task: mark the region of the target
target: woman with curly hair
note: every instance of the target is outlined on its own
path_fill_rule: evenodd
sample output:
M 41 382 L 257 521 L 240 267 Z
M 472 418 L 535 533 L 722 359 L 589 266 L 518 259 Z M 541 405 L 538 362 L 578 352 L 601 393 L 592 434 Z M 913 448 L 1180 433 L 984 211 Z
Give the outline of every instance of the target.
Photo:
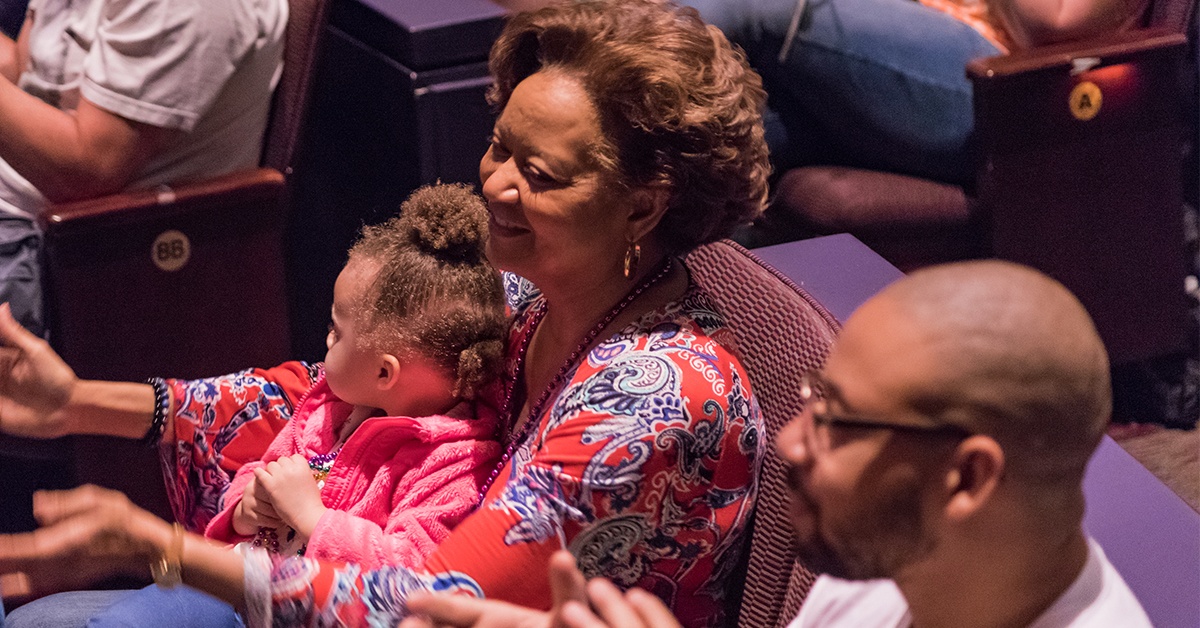
M 492 101 L 500 113 L 479 171 L 489 213 L 487 256 L 506 276 L 512 316 L 506 373 L 496 403 L 505 424 L 504 452 L 480 495 L 482 502 L 417 570 L 395 565 L 373 570 L 305 557 L 285 558 L 254 551 L 237 561 L 96 490 L 38 497 L 43 536 L 66 531 L 83 511 L 99 522 L 93 534 L 118 539 L 122 565 L 181 565 L 184 581 L 236 603 L 251 625 L 387 624 L 406 613 L 405 599 L 413 590 L 453 591 L 547 608 L 552 596 L 544 576 L 551 554 L 565 546 L 587 575 L 604 575 L 625 586 L 640 586 L 662 597 L 688 626 L 721 625 L 747 535 L 764 447 L 760 411 L 724 317 L 690 277 L 682 256 L 759 215 L 765 200 L 768 168 L 761 118 L 764 97 L 759 78 L 718 30 L 703 23 L 694 11 L 656 0 L 598 0 L 557 5 L 512 17 L 491 52 Z M 51 560 L 6 560 L 0 550 L 0 567 L 45 564 Z M 83 547 L 63 542 L 56 557 Z M 197 491 L 175 477 L 182 490 Z

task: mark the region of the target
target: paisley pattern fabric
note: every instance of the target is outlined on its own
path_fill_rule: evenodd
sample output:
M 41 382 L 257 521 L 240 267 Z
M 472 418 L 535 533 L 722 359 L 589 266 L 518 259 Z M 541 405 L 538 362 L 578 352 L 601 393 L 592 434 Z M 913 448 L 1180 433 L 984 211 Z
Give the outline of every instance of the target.
M 189 530 L 202 534 L 209 522 L 219 511 L 219 498 L 239 468 L 245 463 L 259 460 L 277 434 L 291 417 L 293 412 L 321 374 L 322 366 L 296 362 L 290 362 L 270 369 L 253 369 L 219 377 L 196 380 L 166 380 L 172 399 L 173 434 L 165 434 L 159 449 L 165 483 L 175 519 Z
M 666 600 L 685 626 L 720 625 L 756 495 L 758 470 L 763 456 L 762 419 L 729 331 L 707 297 L 694 287 L 681 300 L 643 317 L 598 345 L 576 368 L 502 471 L 479 510 L 462 522 L 418 571 L 392 567 L 372 571 L 304 558 L 246 557 L 247 592 L 270 591 L 271 607 L 252 607 L 246 618 L 249 625 L 391 625 L 405 614 L 404 600 L 413 589 L 431 589 L 499 599 L 543 609 L 550 603 L 546 564 L 553 551 L 568 547 L 587 576 L 606 575 L 623 587 L 642 586 Z M 514 386 L 519 348 L 533 331 L 530 314 L 542 302 L 533 292 L 530 305 L 518 310 L 509 343 L 511 358 L 505 388 Z

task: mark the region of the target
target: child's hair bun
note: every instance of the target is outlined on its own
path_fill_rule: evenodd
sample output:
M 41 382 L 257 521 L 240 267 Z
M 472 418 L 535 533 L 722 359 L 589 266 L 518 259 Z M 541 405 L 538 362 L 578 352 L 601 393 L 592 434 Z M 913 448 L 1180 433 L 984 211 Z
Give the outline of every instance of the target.
M 482 198 L 465 184 L 438 184 L 423 187 L 413 192 L 401 207 L 400 219 L 413 244 L 427 253 L 447 262 L 476 263 L 483 259 L 485 241 L 487 234 L 487 210 Z

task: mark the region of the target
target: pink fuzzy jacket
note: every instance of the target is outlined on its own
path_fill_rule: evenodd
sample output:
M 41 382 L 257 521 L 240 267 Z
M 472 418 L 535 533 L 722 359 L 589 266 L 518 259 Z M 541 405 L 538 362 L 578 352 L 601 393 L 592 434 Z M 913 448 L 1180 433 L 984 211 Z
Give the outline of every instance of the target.
M 501 448 L 495 439 L 496 412 L 480 405 L 463 402 L 445 416 L 368 418 L 353 432 L 337 456 L 320 493 L 327 509 L 307 543 L 306 557 L 359 564 L 368 569 L 388 565 L 418 567 L 455 526 L 477 506 L 479 490 L 499 458 Z M 260 461 L 242 465 L 222 499 L 222 510 L 206 527 L 207 537 L 230 543 L 249 540 L 233 531 L 233 513 L 253 475 L 253 469 L 298 452 L 308 457 L 330 451 L 353 406 L 336 398 L 322 377 L 303 400 L 287 426 L 278 434 Z

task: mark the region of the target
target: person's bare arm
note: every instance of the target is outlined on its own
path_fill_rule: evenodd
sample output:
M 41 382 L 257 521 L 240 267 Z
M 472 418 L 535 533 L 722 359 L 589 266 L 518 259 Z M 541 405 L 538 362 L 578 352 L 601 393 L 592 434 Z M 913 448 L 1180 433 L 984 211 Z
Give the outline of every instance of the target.
M 226 602 L 239 611 L 245 611 L 245 581 L 244 559 L 240 554 L 224 546 L 217 545 L 198 535 L 186 534 L 181 559 L 181 573 L 183 582 L 189 586 L 205 592 Z
M 15 84 L 28 62 L 28 38 L 35 16 L 30 13 L 15 42 L 6 36 L 0 36 L 0 107 L 0 156 L 29 181 L 49 200 L 59 202 L 94 197 L 118 191 L 130 183 L 140 168 L 179 132 L 132 121 L 109 112 L 82 98 L 75 112 L 62 111 L 21 90 Z
M 118 191 L 130 183 L 140 168 L 172 139 L 178 131 L 131 121 L 109 112 L 82 98 L 75 112 L 62 111 L 23 91 L 10 81 L 0 81 L 0 154 L 11 166 L 25 177 L 49 200 L 59 202 L 94 197 Z
M 150 563 L 165 555 L 176 542 L 176 532 L 170 524 L 135 506 L 121 493 L 93 486 L 86 486 L 67 491 L 39 492 L 34 499 L 34 513 L 42 527 L 32 532 L 0 536 L 0 575 L 0 587 L 6 597 L 24 597 L 74 589 L 112 575 L 148 575 Z M 217 597 L 240 609 L 245 607 L 243 557 L 192 533 L 183 533 L 180 558 L 182 582 Z
M 28 61 L 28 35 L 33 22 L 32 13 L 25 21 L 15 41 L 3 33 L 0 33 L 0 75 L 15 84 L 24 69 Z
M 19 76 L 21 67 L 17 51 L 17 45 L 15 41 L 4 33 L 0 33 L 0 76 L 9 81 L 15 83 Z
M 993 0 L 991 8 L 1001 20 L 1015 43 L 1021 48 L 1027 48 L 1084 38 L 1115 30 L 1127 20 L 1136 3 L 1126 0 Z
M 71 434 L 98 434 L 140 439 L 150 427 L 156 403 L 153 389 L 149 384 L 80 380 L 45 341 L 29 332 L 13 319 L 8 306 L 0 304 L 0 431 L 21 436 L 48 438 Z M 170 431 L 172 414 L 168 407 L 166 429 Z

